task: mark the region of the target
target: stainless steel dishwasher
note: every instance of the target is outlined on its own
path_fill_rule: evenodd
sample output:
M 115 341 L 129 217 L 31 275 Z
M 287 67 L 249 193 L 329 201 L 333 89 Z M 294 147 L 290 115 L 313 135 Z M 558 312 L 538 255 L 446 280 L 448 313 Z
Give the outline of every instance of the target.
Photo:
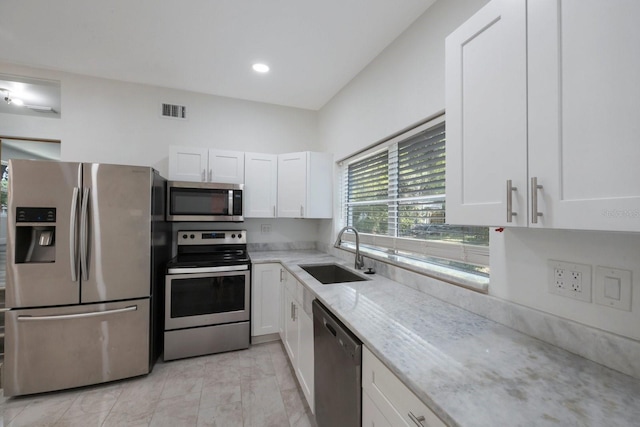
M 318 301 L 314 300 L 312 305 L 314 324 L 314 368 L 315 416 L 318 427 L 361 427 L 361 379 L 362 345 L 361 341 Z

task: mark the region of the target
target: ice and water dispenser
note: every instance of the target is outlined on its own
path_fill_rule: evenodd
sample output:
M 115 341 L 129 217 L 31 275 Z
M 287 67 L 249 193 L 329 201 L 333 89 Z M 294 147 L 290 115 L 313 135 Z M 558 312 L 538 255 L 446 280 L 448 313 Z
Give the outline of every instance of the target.
M 15 263 L 50 263 L 55 261 L 56 208 L 36 207 L 16 207 L 15 254 Z

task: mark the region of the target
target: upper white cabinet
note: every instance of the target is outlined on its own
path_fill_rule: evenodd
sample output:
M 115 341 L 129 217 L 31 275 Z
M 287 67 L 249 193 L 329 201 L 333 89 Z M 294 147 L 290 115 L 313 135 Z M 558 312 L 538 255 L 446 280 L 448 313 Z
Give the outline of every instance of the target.
M 169 180 L 184 181 L 193 181 L 206 182 L 208 177 L 208 148 L 175 146 L 169 146 Z
M 631 231 L 640 231 L 640 123 L 637 118 L 640 111 L 640 25 L 640 2 L 631 0 L 608 2 L 593 0 L 537 0 L 528 2 L 529 126 L 529 171 L 542 187 L 538 192 L 539 225 L 558 228 Z
M 244 152 L 211 149 L 195 147 L 169 146 L 169 180 L 229 183 L 240 184 L 244 183 Z
M 306 152 L 282 154 L 278 156 L 278 200 L 277 207 L 278 217 L 301 218 L 331 218 L 333 209 L 332 188 L 333 156 L 328 153 Z
M 506 223 L 507 181 L 511 180 L 517 191 L 512 191 L 514 217 L 512 225 L 527 225 L 527 219 L 527 149 L 526 24 L 526 2 L 522 0 L 494 0 L 469 19 L 446 39 L 446 169 L 446 217 L 448 223 L 474 225 L 502 225 Z
M 278 165 L 278 156 L 273 154 L 249 153 L 245 153 L 245 186 L 244 197 L 245 201 L 244 210 L 244 214 L 245 218 L 271 218 L 276 217 L 278 174 L 277 163 Z
M 510 225 L 572 229 L 640 231 L 640 169 L 636 166 L 640 155 L 640 128 L 636 117 L 640 107 L 640 86 L 636 83 L 640 70 L 640 55 L 636 54 L 640 40 L 640 29 L 636 22 L 640 12 L 640 2 L 627 1 L 604 3 L 596 0 L 512 0 L 494 0 L 446 39 L 447 100 L 447 216 L 449 222 L 484 225 Z M 508 189 L 508 179 L 515 189 Z
M 244 183 L 245 167 L 245 152 L 210 149 L 208 155 L 209 177 L 209 182 L 239 184 Z

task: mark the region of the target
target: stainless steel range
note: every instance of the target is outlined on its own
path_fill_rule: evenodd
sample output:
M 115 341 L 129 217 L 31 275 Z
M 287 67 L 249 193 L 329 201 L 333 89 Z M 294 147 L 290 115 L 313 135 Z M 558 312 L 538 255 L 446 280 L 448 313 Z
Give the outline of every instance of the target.
M 177 257 L 169 262 L 166 275 L 165 306 L 164 360 L 169 360 L 248 348 L 250 341 L 250 261 L 247 251 L 246 230 L 224 231 L 178 231 L 177 236 Z

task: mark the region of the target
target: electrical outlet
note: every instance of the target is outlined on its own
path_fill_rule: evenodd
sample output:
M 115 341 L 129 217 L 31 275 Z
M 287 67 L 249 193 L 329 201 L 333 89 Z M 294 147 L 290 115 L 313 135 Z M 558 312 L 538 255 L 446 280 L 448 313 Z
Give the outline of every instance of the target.
M 566 274 L 564 269 L 560 268 L 554 268 L 553 271 L 554 275 L 552 279 L 552 286 L 553 286 L 559 289 L 566 289 L 565 274 Z
M 549 292 L 555 294 L 587 302 L 591 302 L 591 266 L 587 265 L 554 260 L 548 260 L 549 273 L 548 288 Z
M 271 224 L 261 224 L 261 233 L 266 234 L 271 232 Z

